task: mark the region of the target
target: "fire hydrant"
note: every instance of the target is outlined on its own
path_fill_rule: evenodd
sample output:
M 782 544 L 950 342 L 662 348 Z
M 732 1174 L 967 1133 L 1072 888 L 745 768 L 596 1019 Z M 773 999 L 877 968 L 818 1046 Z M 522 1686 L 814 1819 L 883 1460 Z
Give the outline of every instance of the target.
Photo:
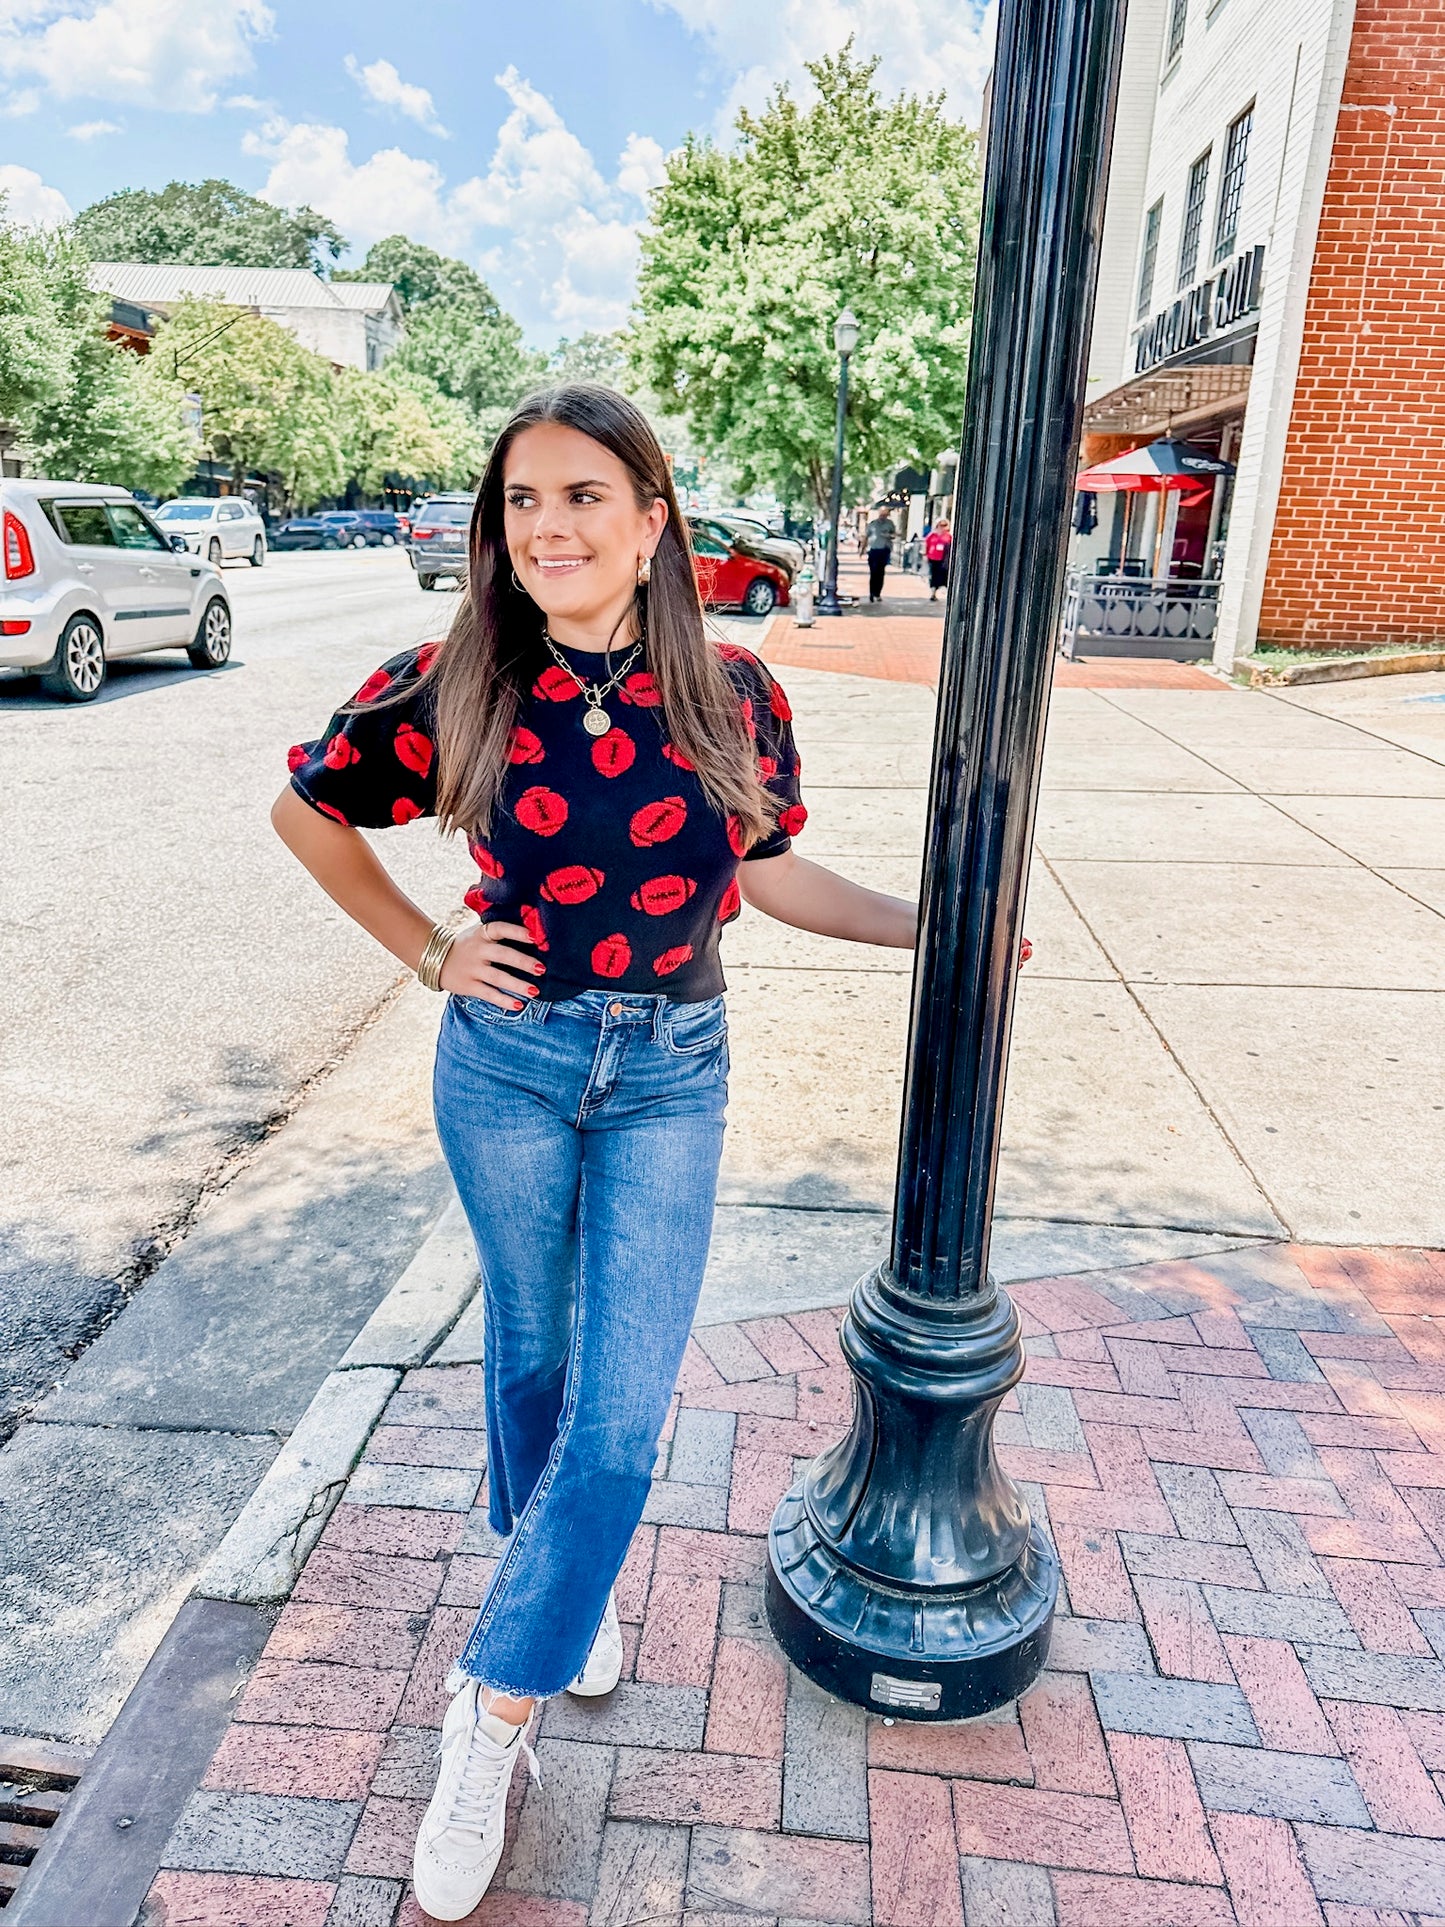
M 798 627 L 814 627 L 815 617 L 814 607 L 816 580 L 811 565 L 805 565 L 799 573 L 794 585 L 795 623 Z

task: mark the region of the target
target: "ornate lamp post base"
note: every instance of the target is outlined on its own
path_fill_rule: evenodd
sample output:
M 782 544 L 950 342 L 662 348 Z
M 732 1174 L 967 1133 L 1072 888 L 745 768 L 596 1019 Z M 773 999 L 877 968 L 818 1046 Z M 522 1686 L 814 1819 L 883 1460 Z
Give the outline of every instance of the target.
M 1036 1677 L 1046 1659 L 1058 1586 L 1058 1558 L 994 1456 L 991 1434 L 996 1407 L 1024 1372 L 1018 1317 L 1006 1294 L 991 1289 L 959 1301 L 928 1300 L 902 1291 L 884 1266 L 857 1286 L 839 1337 L 858 1387 L 848 1436 L 813 1462 L 780 1504 L 770 1528 L 766 1599 L 770 1626 L 783 1649 L 814 1681 L 854 1703 L 901 1718 L 947 1721 L 977 1716 L 1018 1696 Z

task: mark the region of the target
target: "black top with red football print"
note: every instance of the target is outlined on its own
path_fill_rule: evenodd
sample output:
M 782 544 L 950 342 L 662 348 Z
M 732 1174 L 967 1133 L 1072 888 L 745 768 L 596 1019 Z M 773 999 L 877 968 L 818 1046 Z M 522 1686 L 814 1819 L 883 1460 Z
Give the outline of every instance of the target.
M 523 924 L 546 965 L 538 994 L 560 1000 L 592 987 L 656 993 L 686 1002 L 708 1000 L 725 988 L 719 957 L 720 929 L 739 914 L 738 864 L 744 855 L 741 826 L 707 799 L 690 762 L 670 743 L 659 695 L 643 657 L 605 702 L 611 727 L 594 737 L 582 725 L 587 708 L 577 684 L 540 646 L 512 736 L 511 763 L 487 838 L 469 845 L 481 875 L 465 900 L 482 918 Z M 422 687 L 409 699 L 332 718 L 322 739 L 291 750 L 292 785 L 313 808 L 357 828 L 385 827 L 436 814 L 435 723 L 431 690 Z M 781 806 L 777 830 L 745 852 L 747 860 L 782 855 L 805 820 L 788 699 L 762 663 L 746 650 L 727 643 L 717 645 L 756 742 L 760 777 Z M 418 677 L 435 651 L 433 645 L 396 656 L 368 679 L 356 698 L 364 702 Z M 561 650 L 585 682 L 604 682 L 601 658 L 585 651 Z

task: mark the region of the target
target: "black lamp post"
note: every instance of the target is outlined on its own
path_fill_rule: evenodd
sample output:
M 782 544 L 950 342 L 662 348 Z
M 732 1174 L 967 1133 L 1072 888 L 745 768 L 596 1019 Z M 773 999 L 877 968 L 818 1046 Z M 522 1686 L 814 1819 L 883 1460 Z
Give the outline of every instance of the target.
M 845 1440 L 815 1460 L 778 1506 L 770 1529 L 767 1604 L 772 1629 L 793 1661 L 828 1690 L 868 1708 L 924 1720 L 969 1718 L 1018 1696 L 1045 1661 L 1059 1576 L 1055 1552 L 993 1455 L 992 1419 L 1024 1368 L 1018 1317 L 987 1271 L 999 1131 L 1028 856 L 1060 603 L 1090 316 L 1124 18 L 1124 0 L 1005 0 L 1001 11 L 957 510 L 954 590 L 948 602 L 891 1258 L 856 1286 L 840 1338 L 856 1382 L 853 1424 Z
M 840 363 L 837 397 L 835 451 L 831 495 L 829 549 L 823 592 L 815 612 L 821 616 L 839 616 L 842 612 L 837 591 L 839 534 L 841 515 L 844 461 L 844 447 L 849 359 L 857 345 L 860 333 L 859 322 L 846 306 L 835 322 L 833 336 Z

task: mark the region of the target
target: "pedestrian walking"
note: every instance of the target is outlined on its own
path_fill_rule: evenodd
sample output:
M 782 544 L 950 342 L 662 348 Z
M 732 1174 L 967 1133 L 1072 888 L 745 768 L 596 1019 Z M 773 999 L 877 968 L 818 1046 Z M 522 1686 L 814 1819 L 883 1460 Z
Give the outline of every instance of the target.
M 869 602 L 874 603 L 881 601 L 885 571 L 892 555 L 892 545 L 897 532 L 896 525 L 884 506 L 880 509 L 867 524 L 864 540 L 869 572 Z
M 477 1243 L 484 1292 L 489 1522 L 505 1546 L 450 1680 L 437 1787 L 421 1822 L 413 1859 L 417 1902 L 439 1920 L 461 1920 L 479 1903 L 499 1862 L 511 1779 L 537 1703 L 560 1692 L 597 1697 L 618 1683 L 623 1654 L 612 1587 L 640 1517 L 708 1258 L 730 1062 L 719 938 L 745 902 L 799 930 L 906 949 L 915 943 L 916 904 L 861 887 L 797 856 L 791 842 L 806 820 L 787 696 L 756 656 L 707 634 L 667 459 L 640 411 L 606 388 L 575 383 L 526 398 L 496 441 L 471 519 L 468 586 L 446 639 L 392 656 L 311 742 L 299 745 L 272 819 L 283 840 L 342 909 L 447 1000 L 433 1077 L 437 1132 Z M 401 892 L 361 832 L 429 817 L 464 835 L 481 875 L 465 899 L 480 919 L 462 930 L 434 920 Z
M 947 584 L 952 544 L 951 530 L 947 518 L 940 518 L 933 526 L 924 542 L 924 553 L 928 564 L 930 588 L 930 601 L 936 601 L 939 590 L 946 588 Z

